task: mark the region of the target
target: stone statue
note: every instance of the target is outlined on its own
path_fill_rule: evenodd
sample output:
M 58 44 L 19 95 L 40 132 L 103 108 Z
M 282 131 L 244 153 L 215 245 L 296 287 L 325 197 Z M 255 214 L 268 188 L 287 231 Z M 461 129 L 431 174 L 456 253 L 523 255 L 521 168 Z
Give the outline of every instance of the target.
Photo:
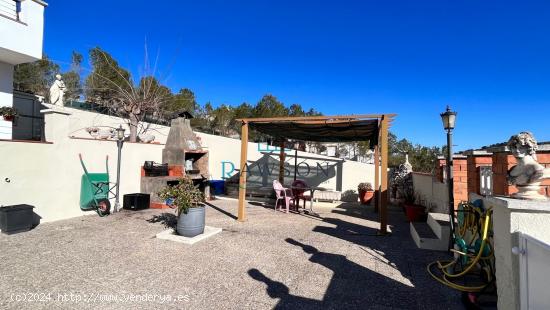
M 545 169 L 542 165 L 537 162 L 536 151 L 538 149 L 537 142 L 532 134 L 528 132 L 522 132 L 511 137 L 508 142 L 507 145 L 517 161 L 517 165 L 513 166 L 508 172 L 508 181 L 510 185 L 515 185 L 519 192 L 512 195 L 513 198 L 533 200 L 547 200 L 547 197 L 539 193 L 541 183 L 543 179 L 550 178 L 550 169 Z
M 413 186 L 412 181 L 412 176 L 413 168 L 409 161 L 409 156 L 407 152 L 403 152 L 405 153 L 405 162 L 399 165 L 399 167 L 391 172 L 390 179 L 390 186 L 391 190 L 390 193 L 390 197 L 398 199 L 403 197 L 404 193 L 411 190 Z
M 64 106 L 64 95 L 66 91 L 66 87 L 65 83 L 61 80 L 62 76 L 60 74 L 56 74 L 56 79 L 50 89 L 50 103 L 54 105 L 63 106 Z

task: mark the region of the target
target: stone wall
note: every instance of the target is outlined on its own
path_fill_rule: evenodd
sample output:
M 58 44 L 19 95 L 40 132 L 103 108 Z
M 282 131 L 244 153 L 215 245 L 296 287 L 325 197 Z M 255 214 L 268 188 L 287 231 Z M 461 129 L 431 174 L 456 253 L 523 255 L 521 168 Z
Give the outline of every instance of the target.
M 454 204 L 456 208 L 460 202 L 468 199 L 468 169 L 467 158 L 464 156 L 456 155 L 453 159 L 454 193 Z M 435 178 L 438 182 L 446 184 L 446 180 L 443 179 L 444 171 L 446 168 L 446 159 L 438 159 L 436 163 L 435 172 Z
M 446 184 L 438 181 L 435 177 L 430 174 L 412 172 L 412 178 L 415 194 L 419 195 L 422 200 L 422 204 L 429 208 L 429 212 L 444 213 L 448 213 L 448 190 Z

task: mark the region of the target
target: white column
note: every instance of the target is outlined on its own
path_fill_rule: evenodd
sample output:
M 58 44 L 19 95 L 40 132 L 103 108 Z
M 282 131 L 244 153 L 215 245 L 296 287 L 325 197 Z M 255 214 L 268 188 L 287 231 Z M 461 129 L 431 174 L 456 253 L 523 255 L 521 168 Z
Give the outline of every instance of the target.
M 48 104 L 42 104 L 48 108 L 40 111 L 44 114 L 44 125 L 45 131 L 44 131 L 46 143 L 47 142 L 59 143 L 65 140 L 69 139 L 70 127 L 70 117 L 72 114 L 69 110 L 64 108 Z
M 0 107 L 7 106 L 13 106 L 13 65 L 1 62 L 0 63 Z M 12 122 L 4 121 L 0 115 L 0 139 L 12 139 Z
M 498 309 L 520 309 L 520 278 L 519 257 L 512 252 L 512 248 L 518 246 L 518 232 L 525 233 L 546 243 L 550 243 L 550 201 L 533 201 L 514 199 L 502 197 L 488 197 L 483 199 L 484 208 L 492 208 L 493 212 L 493 222 L 495 262 L 498 300 Z M 471 194 L 470 200 L 474 200 L 482 196 Z

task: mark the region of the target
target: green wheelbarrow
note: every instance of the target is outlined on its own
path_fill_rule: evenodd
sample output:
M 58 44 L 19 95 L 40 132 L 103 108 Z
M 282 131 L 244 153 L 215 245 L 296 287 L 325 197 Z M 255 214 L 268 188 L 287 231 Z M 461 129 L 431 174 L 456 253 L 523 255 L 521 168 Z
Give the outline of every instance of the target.
M 81 210 L 86 211 L 96 211 L 100 217 L 110 214 L 111 205 L 109 199 L 114 197 L 113 189 L 116 187 L 116 183 L 109 182 L 108 156 L 106 156 L 106 173 L 89 173 L 83 161 L 81 153 L 79 157 L 84 173 L 81 178 L 80 205 Z

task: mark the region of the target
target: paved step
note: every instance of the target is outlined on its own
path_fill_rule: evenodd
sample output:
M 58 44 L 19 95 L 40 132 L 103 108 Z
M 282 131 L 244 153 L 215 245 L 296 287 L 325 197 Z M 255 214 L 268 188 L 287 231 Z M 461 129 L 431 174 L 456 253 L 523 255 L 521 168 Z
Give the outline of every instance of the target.
M 415 243 L 418 247 L 422 249 L 442 251 L 448 251 L 448 237 L 445 237 L 445 223 L 441 219 L 441 223 L 437 220 L 438 216 L 437 215 L 432 217 L 431 223 L 425 222 L 410 222 L 410 233 Z M 436 231 L 431 227 L 434 226 L 441 236 L 438 236 Z M 430 216 L 427 218 L 430 219 Z M 447 232 L 448 234 L 448 227 Z
M 450 222 L 449 215 L 444 213 L 428 213 L 427 223 L 433 231 L 436 234 L 437 238 L 444 239 L 449 238 L 450 232 Z

